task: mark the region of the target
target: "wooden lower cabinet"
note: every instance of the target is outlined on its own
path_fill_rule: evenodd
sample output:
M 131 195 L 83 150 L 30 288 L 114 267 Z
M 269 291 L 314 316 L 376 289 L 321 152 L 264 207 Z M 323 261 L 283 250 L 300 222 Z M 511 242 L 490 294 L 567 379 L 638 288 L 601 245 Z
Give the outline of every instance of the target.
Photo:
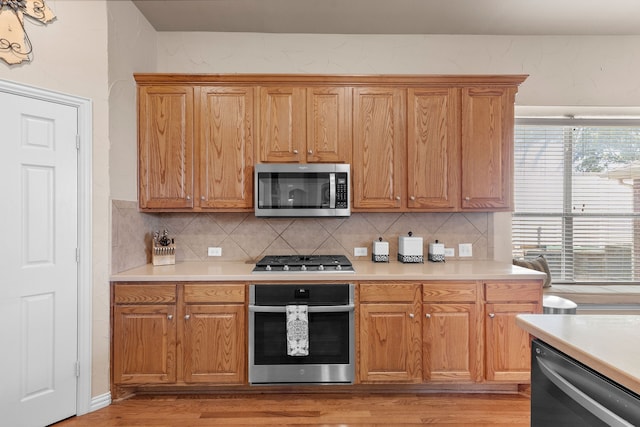
M 485 349 L 486 381 L 526 383 L 530 382 L 530 346 L 531 342 L 529 334 L 516 325 L 515 319 L 518 314 L 529 313 L 541 313 L 542 288 L 535 283 L 491 282 L 493 283 L 485 283 L 485 288 L 487 303 L 485 307 L 486 340 Z
M 421 382 L 421 315 L 419 284 L 392 284 L 360 284 L 359 345 L 359 378 L 361 383 L 391 382 L 396 383 L 412 383 Z
M 113 287 L 112 372 L 113 384 L 120 386 L 136 385 L 187 384 L 193 383 L 213 385 L 224 384 L 242 384 L 246 383 L 245 307 L 244 284 L 196 284 L 192 285 L 172 284 L 149 284 L 115 283 Z
M 183 335 L 183 374 L 185 383 L 241 384 L 245 382 L 246 363 L 245 350 L 246 335 L 245 330 L 244 285 L 185 285 L 184 291 L 185 307 Z M 219 296 L 213 299 L 209 294 Z M 198 304 L 191 304 L 194 300 Z M 209 302 L 204 304 L 199 302 Z
M 423 376 L 425 381 L 444 382 L 477 382 L 483 379 L 479 368 L 481 364 L 482 330 L 478 315 L 477 292 L 477 282 L 438 282 L 423 284 Z

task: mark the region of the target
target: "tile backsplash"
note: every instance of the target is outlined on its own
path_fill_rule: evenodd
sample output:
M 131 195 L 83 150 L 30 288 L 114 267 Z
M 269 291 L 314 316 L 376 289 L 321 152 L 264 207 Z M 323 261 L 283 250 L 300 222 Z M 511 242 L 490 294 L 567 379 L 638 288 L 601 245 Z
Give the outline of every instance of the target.
M 150 262 L 150 251 L 153 231 L 167 229 L 176 244 L 176 261 L 255 261 L 267 254 L 309 254 L 320 253 L 343 254 L 352 259 L 370 259 L 372 242 L 380 237 L 389 242 L 390 258 L 396 260 L 398 237 L 410 232 L 424 239 L 424 252 L 426 260 L 428 243 L 438 240 L 448 248 L 454 248 L 457 260 L 459 243 L 473 243 L 473 257 L 464 259 L 484 260 L 493 258 L 493 238 L 491 213 L 355 213 L 347 218 L 257 218 L 251 213 L 144 213 L 138 211 L 137 202 L 112 200 L 112 274 Z M 207 257 L 207 247 L 222 247 L 222 257 Z M 354 247 L 367 247 L 368 257 L 353 257 Z

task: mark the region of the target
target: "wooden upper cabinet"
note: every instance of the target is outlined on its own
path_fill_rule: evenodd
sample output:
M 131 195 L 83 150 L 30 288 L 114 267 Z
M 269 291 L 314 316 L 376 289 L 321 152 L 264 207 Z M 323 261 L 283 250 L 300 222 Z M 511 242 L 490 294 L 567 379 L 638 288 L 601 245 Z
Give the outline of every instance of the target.
M 501 211 L 511 210 L 512 204 L 514 106 L 516 87 L 479 87 L 462 88 L 462 125 L 461 142 L 462 210 Z
M 139 204 L 141 208 L 149 208 L 172 209 L 193 207 L 193 148 L 194 144 L 193 131 L 193 88 L 186 86 L 144 86 L 138 88 L 138 117 L 139 139 L 138 150 L 139 172 Z
M 353 105 L 354 116 L 353 121 L 353 192 L 354 196 L 353 205 L 354 209 L 375 211 L 394 210 L 402 206 L 402 191 L 405 173 L 403 171 L 405 146 L 406 110 L 406 90 L 398 88 L 363 88 L 354 88 Z
M 305 113 L 306 101 L 306 92 L 304 87 L 260 87 L 260 132 L 259 161 L 264 162 L 299 162 L 304 159 L 306 146 L 306 117 Z
M 408 209 L 425 210 L 450 211 L 458 210 L 460 204 L 460 167 L 459 163 L 460 151 L 459 123 L 460 117 L 460 90 L 455 88 L 440 88 L 408 89 L 407 110 L 407 205 Z
M 307 89 L 307 151 L 306 156 L 307 162 L 351 163 L 351 104 L 350 89 L 345 87 L 312 87 Z
M 320 87 L 261 87 L 260 92 L 260 116 L 261 126 L 259 156 L 260 162 L 273 162 L 310 163 L 314 162 L 337 163 L 349 163 L 351 156 L 351 114 L 349 89 L 345 87 Z
M 221 86 L 219 87 L 202 87 L 199 91 L 199 103 L 197 109 L 196 127 L 199 132 L 198 144 L 199 150 L 198 176 L 199 183 L 197 204 L 203 208 L 230 209 L 252 208 L 253 204 L 252 190 L 253 182 L 255 106 L 254 101 L 255 88 L 249 87 L 237 87 Z

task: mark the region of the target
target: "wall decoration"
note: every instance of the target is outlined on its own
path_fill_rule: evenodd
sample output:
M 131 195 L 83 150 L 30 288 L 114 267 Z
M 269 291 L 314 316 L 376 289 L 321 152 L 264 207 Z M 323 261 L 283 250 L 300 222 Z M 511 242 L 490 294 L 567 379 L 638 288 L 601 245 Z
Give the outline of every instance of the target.
M 25 17 L 46 24 L 55 18 L 55 15 L 45 3 L 45 0 L 0 0 L 0 58 L 9 64 L 17 64 L 22 62 L 31 60 L 32 46 L 24 26 Z

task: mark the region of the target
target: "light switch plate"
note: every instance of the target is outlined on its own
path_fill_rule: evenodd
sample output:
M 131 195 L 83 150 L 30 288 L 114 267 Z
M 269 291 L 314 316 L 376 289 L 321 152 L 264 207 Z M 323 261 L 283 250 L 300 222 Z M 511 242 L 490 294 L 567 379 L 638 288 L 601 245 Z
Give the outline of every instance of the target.
M 462 243 L 464 244 L 459 244 L 458 253 L 459 251 L 459 257 L 471 257 L 472 255 L 472 244 L 470 243 Z
M 455 248 L 446 248 L 445 246 L 445 257 L 455 257 Z
M 222 255 L 222 251 L 221 247 L 209 247 L 208 250 L 208 256 L 220 256 Z

